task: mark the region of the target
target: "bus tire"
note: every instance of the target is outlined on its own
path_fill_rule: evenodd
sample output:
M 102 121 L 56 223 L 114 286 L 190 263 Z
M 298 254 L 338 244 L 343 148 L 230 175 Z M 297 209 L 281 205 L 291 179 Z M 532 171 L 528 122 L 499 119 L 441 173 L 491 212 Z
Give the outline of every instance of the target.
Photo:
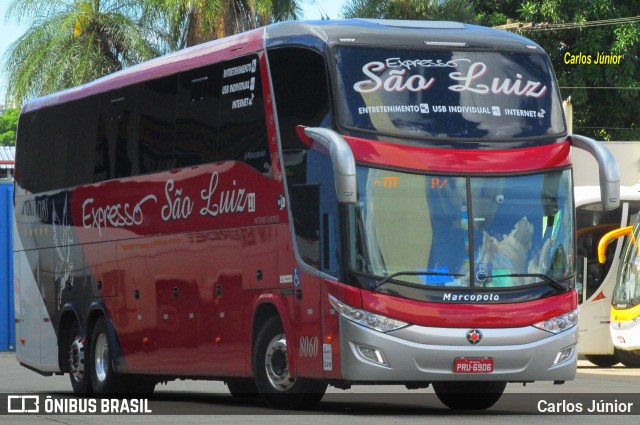
M 123 393 L 129 394 L 133 394 L 143 396 L 151 396 L 153 393 L 158 382 L 157 379 L 144 375 L 119 375 L 121 383 L 124 387 Z
M 247 399 L 256 398 L 260 396 L 254 379 L 249 378 L 235 378 L 231 379 L 227 379 L 225 382 L 230 393 L 234 398 Z
M 79 324 L 75 320 L 64 336 L 65 341 L 64 346 L 67 347 L 68 371 L 72 388 L 75 394 L 84 395 L 88 395 L 92 393 L 92 389 L 90 377 L 89 357 L 88 348 L 80 332 Z
M 287 343 L 282 324 L 278 316 L 272 316 L 264 322 L 256 336 L 252 361 L 257 390 L 270 406 L 279 409 L 309 409 L 318 403 L 322 398 L 328 385 L 323 381 L 305 378 L 294 377 L 290 375 L 287 354 Z
M 123 376 L 118 374 L 113 370 L 111 353 L 114 351 L 109 338 L 107 324 L 104 317 L 100 317 L 96 322 L 91 333 L 90 346 L 90 361 L 89 365 L 90 371 L 91 385 L 95 394 L 100 395 L 124 393 L 127 388 Z
M 636 351 L 618 350 L 617 353 L 621 363 L 625 366 L 629 368 L 640 368 L 640 352 Z
M 461 382 L 453 381 L 448 381 L 444 382 L 434 382 L 433 387 L 436 394 L 439 399 L 443 404 L 451 409 L 460 410 L 484 410 L 489 408 L 495 404 L 501 397 L 506 387 L 506 382 L 488 381 L 466 381 Z
M 619 357 L 615 354 L 611 355 L 585 355 L 586 360 L 599 367 L 604 368 L 609 368 L 619 363 L 620 361 Z

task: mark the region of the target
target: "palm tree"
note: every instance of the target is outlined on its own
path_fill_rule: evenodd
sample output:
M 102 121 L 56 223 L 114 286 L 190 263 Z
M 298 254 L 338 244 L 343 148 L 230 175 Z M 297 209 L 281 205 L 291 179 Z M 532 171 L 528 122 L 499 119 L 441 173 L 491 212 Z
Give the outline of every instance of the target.
M 9 7 L 6 18 L 12 17 L 29 24 L 29 29 L 6 50 L 2 66 L 8 78 L 6 97 L 20 103 L 28 99 L 85 83 L 162 53 L 162 48 L 156 40 L 162 40 L 151 26 L 143 26 L 134 18 L 136 11 L 132 2 L 124 0 L 14 0 Z
M 171 48 L 175 50 L 259 27 L 271 23 L 291 19 L 296 19 L 302 12 L 297 0 L 138 0 L 143 9 L 143 20 L 165 27 L 170 41 Z
M 476 18 L 472 2 L 465 0 L 347 0 L 342 9 L 342 13 L 345 18 L 365 18 L 388 19 L 435 20 L 450 20 L 462 22 L 474 22 Z

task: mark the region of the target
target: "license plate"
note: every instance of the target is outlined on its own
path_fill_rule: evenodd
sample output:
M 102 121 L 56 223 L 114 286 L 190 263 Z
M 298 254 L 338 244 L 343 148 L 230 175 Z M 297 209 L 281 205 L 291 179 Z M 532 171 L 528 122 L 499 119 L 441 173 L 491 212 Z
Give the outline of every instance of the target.
M 454 373 L 492 373 L 494 369 L 494 362 L 493 358 L 456 358 L 454 361 Z

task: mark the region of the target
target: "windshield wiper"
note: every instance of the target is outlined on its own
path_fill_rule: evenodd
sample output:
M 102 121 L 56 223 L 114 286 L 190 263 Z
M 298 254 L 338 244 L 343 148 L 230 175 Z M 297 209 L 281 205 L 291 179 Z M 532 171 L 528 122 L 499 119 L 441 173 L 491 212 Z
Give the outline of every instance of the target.
M 404 275 L 411 276 L 440 276 L 461 277 L 465 276 L 462 274 L 458 274 L 442 272 L 422 271 L 400 271 L 387 276 L 381 280 L 375 283 L 369 287 L 370 290 L 374 290 L 381 286 L 385 284 L 395 277 Z M 412 283 L 411 281 L 406 283 Z
M 539 278 L 543 280 L 549 284 L 555 289 L 559 291 L 566 291 L 567 288 L 556 280 L 549 276 L 544 274 L 528 273 L 515 273 L 511 274 L 489 275 L 484 275 L 483 281 L 487 279 L 506 277 L 528 277 Z M 480 283 L 484 285 L 484 281 Z

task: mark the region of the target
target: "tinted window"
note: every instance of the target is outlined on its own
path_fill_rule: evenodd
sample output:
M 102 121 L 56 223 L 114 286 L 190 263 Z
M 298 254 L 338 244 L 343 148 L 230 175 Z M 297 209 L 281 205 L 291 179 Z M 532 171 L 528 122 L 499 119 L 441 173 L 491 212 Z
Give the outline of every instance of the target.
M 21 116 L 18 147 L 18 155 L 21 169 L 25 170 L 20 176 L 20 183 L 28 190 L 34 193 L 73 186 L 91 181 L 93 174 L 94 141 L 96 137 L 97 110 L 98 102 L 97 97 L 89 97 L 53 107 L 45 108 Z
M 37 112 L 31 112 L 20 116 L 17 134 L 16 151 L 16 170 L 15 177 L 18 184 L 26 190 L 33 193 L 41 191 L 41 187 L 37 183 L 37 178 L 39 173 L 34 172 L 37 170 L 38 158 L 35 154 L 37 145 L 36 132 L 36 118 Z
M 333 175 L 331 159 L 323 150 L 311 149 L 300 140 L 295 129 L 299 125 L 314 127 L 331 127 L 329 88 L 324 56 L 314 51 L 300 48 L 277 48 L 268 52 L 276 108 L 287 184 L 290 196 L 291 210 L 296 236 L 297 252 L 306 263 L 334 276 L 339 276 L 340 230 L 337 218 L 339 215 Z
M 338 73 L 338 85 L 341 89 L 340 122 L 347 127 L 393 135 L 410 135 L 435 139 L 450 138 L 500 140 L 558 135 L 564 132 L 563 118 L 557 90 L 546 55 L 507 52 L 433 51 L 341 47 L 334 50 Z
M 291 149 L 304 149 L 308 148 L 299 139 L 296 132 L 296 127 L 300 125 L 312 127 L 330 126 L 329 105 L 329 97 L 328 82 L 324 57 L 314 51 L 298 48 L 280 48 L 269 51 L 269 60 L 271 67 L 271 76 L 276 104 L 281 143 L 283 151 L 287 151 Z
M 109 179 L 131 176 L 134 171 L 133 167 L 138 164 L 136 147 L 137 135 L 136 115 L 137 87 L 126 87 L 102 95 L 100 115 L 98 121 L 94 169 L 94 181 L 97 182 Z
M 220 160 L 232 160 L 241 161 L 246 163 L 262 173 L 271 173 L 271 160 L 268 145 L 263 97 L 258 55 L 254 54 L 223 63 L 221 83 L 220 115 L 221 123 L 219 130 L 218 149 Z
M 99 102 L 99 98 L 96 96 L 82 99 L 64 105 L 61 109 L 66 112 L 71 119 L 61 121 L 67 124 L 68 139 L 66 141 L 71 145 L 68 151 L 67 166 L 65 170 L 65 182 L 64 187 L 70 187 L 89 183 L 93 181 L 95 165 L 94 166 L 95 146 L 95 141 L 97 137 L 97 125 Z
M 138 174 L 153 173 L 170 169 L 174 167 L 173 147 L 176 106 L 177 76 L 170 76 L 140 84 L 138 91 L 138 104 L 140 116 L 138 150 Z
M 217 161 L 216 152 L 220 90 L 220 65 L 213 65 L 181 74 L 179 81 L 177 110 L 175 154 L 178 167 Z
M 245 57 L 118 89 L 98 95 L 35 111 L 21 116 L 17 153 L 23 173 L 18 175 L 19 183 L 26 189 L 34 193 L 89 183 L 164 171 L 170 169 L 220 161 L 242 161 L 264 174 L 271 174 L 271 155 L 269 151 L 258 53 Z

